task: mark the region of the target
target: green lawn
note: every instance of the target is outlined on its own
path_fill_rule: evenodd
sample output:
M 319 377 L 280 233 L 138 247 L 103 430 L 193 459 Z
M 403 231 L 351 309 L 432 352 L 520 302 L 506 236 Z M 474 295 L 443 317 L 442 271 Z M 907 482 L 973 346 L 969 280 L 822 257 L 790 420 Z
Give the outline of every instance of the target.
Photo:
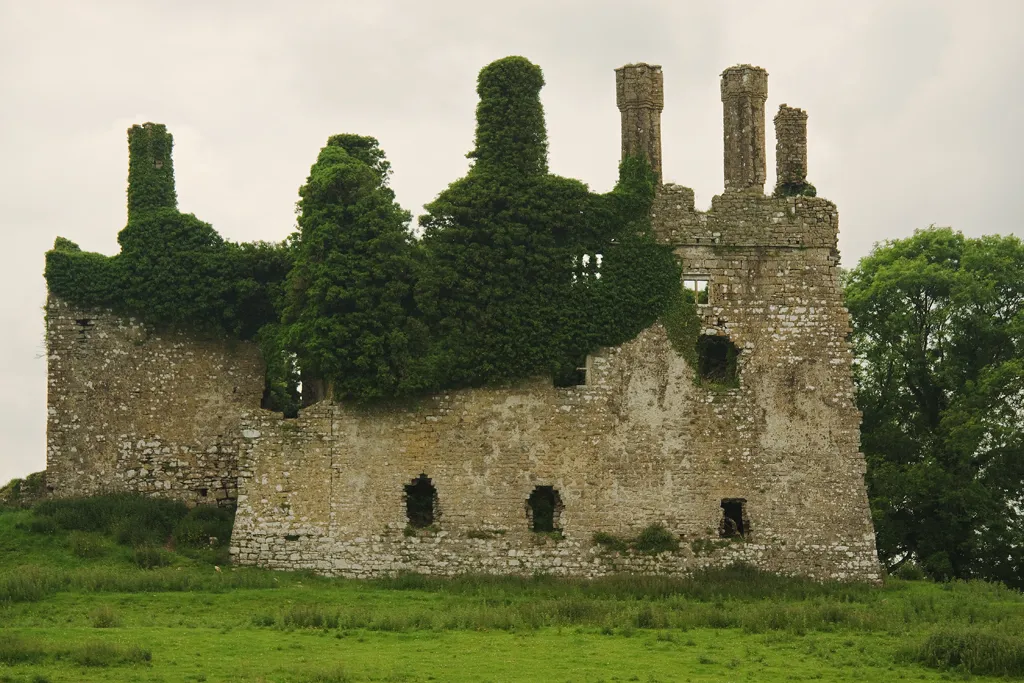
M 171 566 L 140 570 L 133 551 L 101 532 L 31 531 L 33 512 L 0 512 L 0 682 L 129 681 L 775 681 L 1009 680 L 969 672 L 1024 673 L 1024 595 L 993 585 L 889 580 L 883 587 L 820 584 L 771 576 L 741 567 L 686 579 L 618 577 L 591 582 L 548 578 L 464 577 L 450 580 L 411 576 L 365 582 L 225 567 L 218 573 L 211 564 L 217 550 L 166 554 Z

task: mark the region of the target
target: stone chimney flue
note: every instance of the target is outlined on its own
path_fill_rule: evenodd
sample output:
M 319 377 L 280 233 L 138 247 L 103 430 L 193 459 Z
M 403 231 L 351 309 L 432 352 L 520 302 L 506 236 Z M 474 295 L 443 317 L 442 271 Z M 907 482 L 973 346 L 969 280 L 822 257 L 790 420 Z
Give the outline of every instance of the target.
M 776 137 L 777 187 L 796 187 L 805 185 L 807 180 L 807 113 L 801 109 L 782 104 L 774 118 Z
M 662 178 L 660 117 L 664 106 L 663 74 L 660 66 L 640 63 L 627 65 L 616 69 L 616 98 L 621 117 L 621 157 L 640 156 L 647 158 L 660 184 Z
M 763 194 L 766 177 L 765 132 L 765 104 L 767 97 L 768 73 L 762 68 L 749 65 L 738 65 L 726 69 L 721 76 L 721 94 L 723 105 L 724 131 L 724 180 L 726 193 L 739 191 Z

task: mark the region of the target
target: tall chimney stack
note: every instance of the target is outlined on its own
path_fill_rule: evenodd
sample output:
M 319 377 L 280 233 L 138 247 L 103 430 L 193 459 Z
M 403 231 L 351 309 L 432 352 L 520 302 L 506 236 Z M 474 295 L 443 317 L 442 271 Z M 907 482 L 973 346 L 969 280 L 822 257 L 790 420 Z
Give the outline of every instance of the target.
M 660 66 L 641 63 L 627 65 L 616 69 L 616 98 L 621 117 L 621 157 L 634 156 L 643 156 L 651 166 L 659 183 L 662 179 L 660 118 L 664 105 L 663 75 Z
M 776 135 L 777 188 L 788 189 L 803 188 L 807 182 L 807 112 L 782 104 L 774 119 Z
M 726 69 L 721 76 L 721 94 L 723 105 L 724 127 L 724 179 L 726 192 L 746 192 L 763 194 L 766 177 L 765 132 L 765 103 L 767 96 L 767 72 L 762 68 L 749 65 L 738 65 Z
M 129 147 L 128 200 L 128 215 L 129 221 L 149 211 L 165 208 L 176 208 L 177 204 L 172 158 L 173 138 L 162 124 L 147 123 L 139 125 L 134 125 L 127 130 Z

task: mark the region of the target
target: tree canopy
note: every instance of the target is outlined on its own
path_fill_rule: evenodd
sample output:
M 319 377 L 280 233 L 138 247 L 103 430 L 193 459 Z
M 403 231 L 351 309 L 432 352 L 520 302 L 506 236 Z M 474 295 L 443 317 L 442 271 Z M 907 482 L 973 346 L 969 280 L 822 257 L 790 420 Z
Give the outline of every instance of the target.
M 1016 236 L 968 238 L 946 227 L 918 231 L 910 238 L 881 243 L 846 276 L 846 300 L 853 319 L 858 405 L 863 412 L 862 443 L 867 460 L 869 493 L 877 530 L 880 558 L 891 567 L 912 559 L 937 579 L 983 577 L 1024 587 L 1024 333 L 1024 246 Z
M 412 236 L 407 228 L 411 215 L 399 207 L 388 184 L 390 168 L 375 138 L 351 135 L 335 135 L 321 151 L 300 194 L 295 264 L 288 276 L 287 299 L 283 314 L 284 347 L 295 353 L 303 375 L 326 381 L 330 393 L 340 398 L 372 399 L 397 395 L 417 332 L 413 317 L 412 287 L 416 254 Z

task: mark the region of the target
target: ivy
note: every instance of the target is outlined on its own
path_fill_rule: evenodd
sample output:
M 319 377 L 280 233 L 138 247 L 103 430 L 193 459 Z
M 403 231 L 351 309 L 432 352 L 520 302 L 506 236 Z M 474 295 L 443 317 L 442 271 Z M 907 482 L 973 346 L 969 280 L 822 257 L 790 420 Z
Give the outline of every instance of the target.
M 437 388 L 501 383 L 536 374 L 560 375 L 574 369 L 585 355 L 599 347 L 624 343 L 653 322 L 668 302 L 679 283 L 679 269 L 669 248 L 655 243 L 648 218 L 657 180 L 645 159 L 626 159 L 621 166 L 619 183 L 610 194 L 593 194 L 580 182 L 547 173 L 546 133 L 539 93 L 543 80 L 539 68 L 520 57 L 510 57 L 487 66 L 480 72 L 476 149 L 469 155 L 477 160 L 470 172 L 439 195 L 420 219 L 424 232 L 425 266 L 417 286 L 417 302 L 432 335 L 420 385 Z
M 774 190 L 774 197 L 779 198 L 801 196 L 816 197 L 816 189 L 814 185 L 805 181 L 800 182 L 779 183 Z
M 674 350 L 685 359 L 688 365 L 696 371 L 698 364 L 697 344 L 701 333 L 700 318 L 698 314 L 694 294 L 691 290 L 684 288 L 679 288 L 662 314 L 660 320 L 666 330 L 667 335 Z
M 455 387 L 491 385 L 537 375 L 558 376 L 574 370 L 596 348 L 624 343 L 661 317 L 671 329 L 681 315 L 680 270 L 670 249 L 655 242 L 649 220 L 657 180 L 645 159 L 625 158 L 616 187 L 606 194 L 591 193 L 583 183 L 548 173 L 546 128 L 539 93 L 545 80 L 539 68 L 520 56 L 494 61 L 480 72 L 473 167 L 425 208 L 423 239 L 416 241 L 408 229 L 410 215 L 397 204 L 388 183 L 390 167 L 375 138 L 346 134 L 331 137 L 320 153 L 299 193 L 299 232 L 281 244 L 225 242 L 210 225 L 176 210 L 170 136 L 162 125 L 147 124 L 130 129 L 129 221 L 118 237 L 122 252 L 111 257 L 83 252 L 72 242 L 59 237 L 45 262 L 49 290 L 81 307 L 107 307 L 157 325 L 258 341 L 267 364 L 265 406 L 295 414 L 299 377 L 336 399 L 375 400 Z
M 130 222 L 134 217 L 147 212 L 160 209 L 175 209 L 177 205 L 172 158 L 173 138 L 162 124 L 147 123 L 133 126 L 128 131 L 129 151 L 128 213 Z

